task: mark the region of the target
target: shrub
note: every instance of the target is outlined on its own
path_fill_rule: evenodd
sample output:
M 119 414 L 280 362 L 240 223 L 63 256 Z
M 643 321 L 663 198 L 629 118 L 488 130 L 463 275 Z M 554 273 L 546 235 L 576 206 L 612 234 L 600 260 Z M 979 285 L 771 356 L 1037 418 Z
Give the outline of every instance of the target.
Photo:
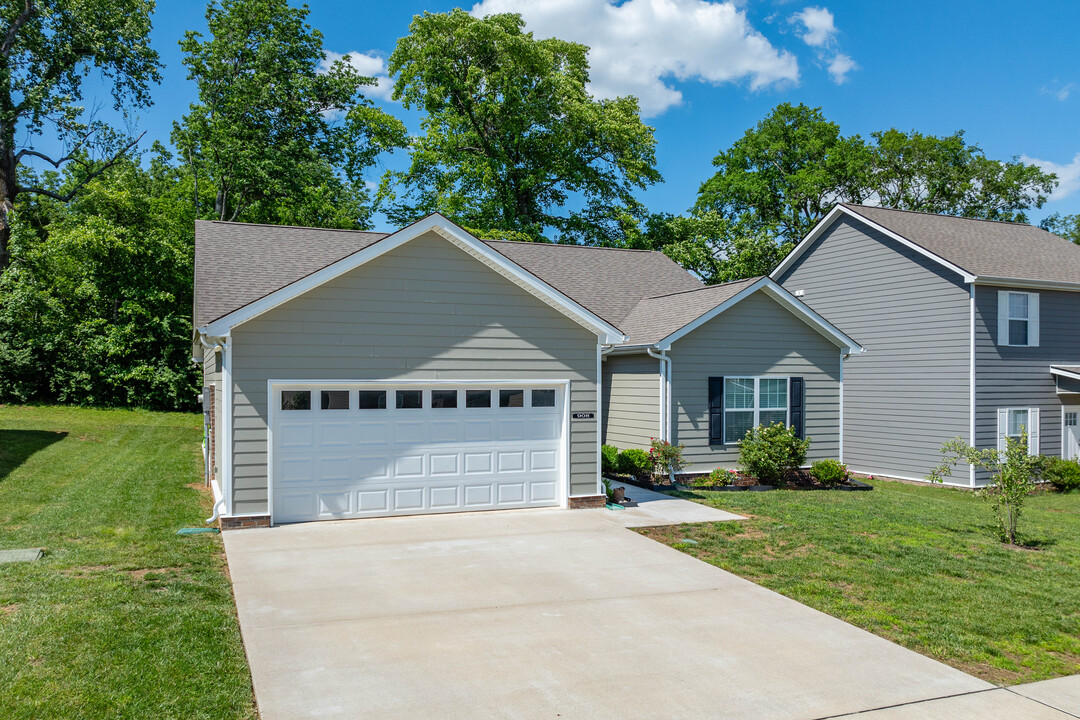
M 683 457 L 684 445 L 673 445 L 668 441 L 652 438 L 649 453 L 653 466 L 665 474 L 673 478 L 675 472 L 684 468 L 687 463 Z
M 829 459 L 815 461 L 811 466 L 810 475 L 818 482 L 827 487 L 832 487 L 841 483 L 848 478 L 848 471 L 847 466 L 837 460 Z
M 618 471 L 618 457 L 619 451 L 614 445 L 602 445 L 601 450 L 601 454 L 602 472 L 607 473 L 613 473 Z
M 707 474 L 696 477 L 691 480 L 690 485 L 697 487 L 725 487 L 731 485 L 738 477 L 737 471 L 723 468 L 716 468 Z
M 1080 461 L 1074 460 L 1068 460 L 1058 457 L 1050 457 L 1043 458 L 1042 478 L 1053 485 L 1059 492 L 1067 492 L 1080 489 Z
M 611 481 L 607 478 L 602 476 L 601 480 L 605 489 L 606 498 L 609 503 L 613 501 L 613 490 Z
M 618 455 L 618 468 L 619 472 L 637 477 L 649 476 L 653 470 L 653 465 L 651 457 L 647 451 L 640 449 L 633 448 L 622 451 Z
M 810 439 L 802 440 L 797 437 L 793 428 L 780 423 L 776 423 L 770 426 L 758 426 L 747 431 L 740 446 L 739 462 L 744 471 L 749 475 L 755 477 L 760 484 L 779 484 L 804 463 L 810 444 Z

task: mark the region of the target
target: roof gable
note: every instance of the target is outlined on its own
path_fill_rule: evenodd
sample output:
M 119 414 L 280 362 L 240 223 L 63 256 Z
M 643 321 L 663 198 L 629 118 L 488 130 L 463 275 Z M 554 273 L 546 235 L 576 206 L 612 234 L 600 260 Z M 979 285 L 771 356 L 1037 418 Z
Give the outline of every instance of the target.
M 1080 247 L 1040 228 L 1024 224 L 992 221 L 840 203 L 813 229 L 769 276 L 778 279 L 808 250 L 823 232 L 844 216 L 868 225 L 918 252 L 936 263 L 961 275 L 965 282 L 995 282 L 1013 280 L 1025 283 L 1073 286 L 1080 290 Z

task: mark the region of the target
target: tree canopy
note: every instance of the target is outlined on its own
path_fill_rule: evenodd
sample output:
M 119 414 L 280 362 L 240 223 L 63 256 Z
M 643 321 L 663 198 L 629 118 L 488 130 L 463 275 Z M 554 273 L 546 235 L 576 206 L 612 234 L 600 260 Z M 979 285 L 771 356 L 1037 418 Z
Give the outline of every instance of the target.
M 1056 177 L 1015 159 L 1004 161 L 989 159 L 979 147 L 966 141 L 962 130 L 944 138 L 893 129 L 872 133 L 869 143 L 859 135 L 843 136 L 837 124 L 826 120 L 820 108 L 783 103 L 712 161 L 718 171 L 702 185 L 694 209 L 696 213 L 714 212 L 787 242 L 798 242 L 836 202 L 871 203 L 894 208 L 985 219 L 1027 222 L 1026 209 L 1041 207 L 1056 184 Z
M 396 77 L 394 95 L 405 107 L 423 110 L 422 134 L 411 142 L 411 163 L 407 171 L 386 173 L 382 187 L 388 217 L 395 223 L 406 223 L 435 210 L 480 232 L 508 232 L 539 239 L 551 228 L 565 241 L 600 242 L 620 236 L 619 213 L 643 211 L 632 193 L 661 179 L 655 167 L 655 142 L 652 129 L 641 122 L 637 100 L 633 96 L 600 101 L 587 93 L 588 69 L 586 46 L 553 38 L 537 40 L 524 31 L 520 15 L 505 14 L 476 18 L 459 9 L 448 13 L 425 13 L 416 17 L 388 60 L 389 72 Z M 579 199 L 584 208 L 571 209 Z
M 1080 214 L 1066 215 L 1059 213 L 1054 213 L 1045 219 L 1039 226 L 1076 244 L 1080 244 Z
M 48 196 L 63 202 L 70 201 L 83 187 L 131 149 L 138 140 L 87 112 L 82 103 L 83 81 L 92 67 L 108 82 L 115 110 L 122 112 L 151 105 L 150 85 L 160 80 L 158 54 L 149 46 L 153 0 L 8 0 L 0 5 L 0 271 L 10 262 L 11 212 L 21 195 Z M 70 168 L 62 192 L 38 182 L 38 175 L 24 171 L 29 161 L 41 162 L 55 169 Z M 67 150 L 57 153 L 48 150 L 58 144 Z
M 210 37 L 188 31 L 181 42 L 190 79 L 196 82 L 199 100 L 174 127 L 173 140 L 195 178 L 212 196 L 212 210 L 199 208 L 199 217 L 262 222 L 292 222 L 319 226 L 366 227 L 370 212 L 361 177 L 381 152 L 405 144 L 404 124 L 378 109 L 361 92 L 376 81 L 358 74 L 345 56 L 326 68 L 322 34 L 307 24 L 308 7 L 292 8 L 286 0 L 226 0 L 209 4 L 206 15 Z

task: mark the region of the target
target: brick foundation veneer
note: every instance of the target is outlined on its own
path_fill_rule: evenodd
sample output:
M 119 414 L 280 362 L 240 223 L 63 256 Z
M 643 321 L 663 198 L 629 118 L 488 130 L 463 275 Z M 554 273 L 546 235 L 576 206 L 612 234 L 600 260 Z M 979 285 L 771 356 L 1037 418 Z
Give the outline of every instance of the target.
M 570 497 L 568 505 L 570 509 L 578 509 L 603 508 L 606 503 L 606 496 L 602 495 L 596 495 L 592 496 L 588 496 Z
M 256 528 L 266 528 L 270 527 L 270 515 L 260 515 L 258 516 L 226 517 L 219 518 L 219 526 L 222 531 L 226 530 Z

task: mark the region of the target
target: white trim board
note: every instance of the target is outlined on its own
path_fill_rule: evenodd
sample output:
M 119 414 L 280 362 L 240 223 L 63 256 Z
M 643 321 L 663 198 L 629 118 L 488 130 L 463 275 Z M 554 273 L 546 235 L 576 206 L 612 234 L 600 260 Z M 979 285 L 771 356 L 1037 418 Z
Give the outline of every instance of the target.
M 697 318 L 660 340 L 654 345 L 661 351 L 669 350 L 674 342 L 687 335 L 738 303 L 760 290 L 836 344 L 848 354 L 856 354 L 864 352 L 864 348 L 798 299 L 769 277 L 762 277 L 733 296 Z
M 481 257 L 501 274 L 546 298 L 555 308 L 582 325 L 601 336 L 602 342 L 617 343 L 626 339 L 620 330 L 486 245 L 438 213 L 428 216 L 348 256 L 209 323 L 198 331 L 210 336 L 228 336 L 233 328 L 333 279 L 389 252 L 430 231 L 435 231 L 446 239 Z
M 1053 365 L 1049 367 L 1051 375 L 1059 376 L 1077 380 L 1080 380 L 1080 373 L 1074 373 Z

